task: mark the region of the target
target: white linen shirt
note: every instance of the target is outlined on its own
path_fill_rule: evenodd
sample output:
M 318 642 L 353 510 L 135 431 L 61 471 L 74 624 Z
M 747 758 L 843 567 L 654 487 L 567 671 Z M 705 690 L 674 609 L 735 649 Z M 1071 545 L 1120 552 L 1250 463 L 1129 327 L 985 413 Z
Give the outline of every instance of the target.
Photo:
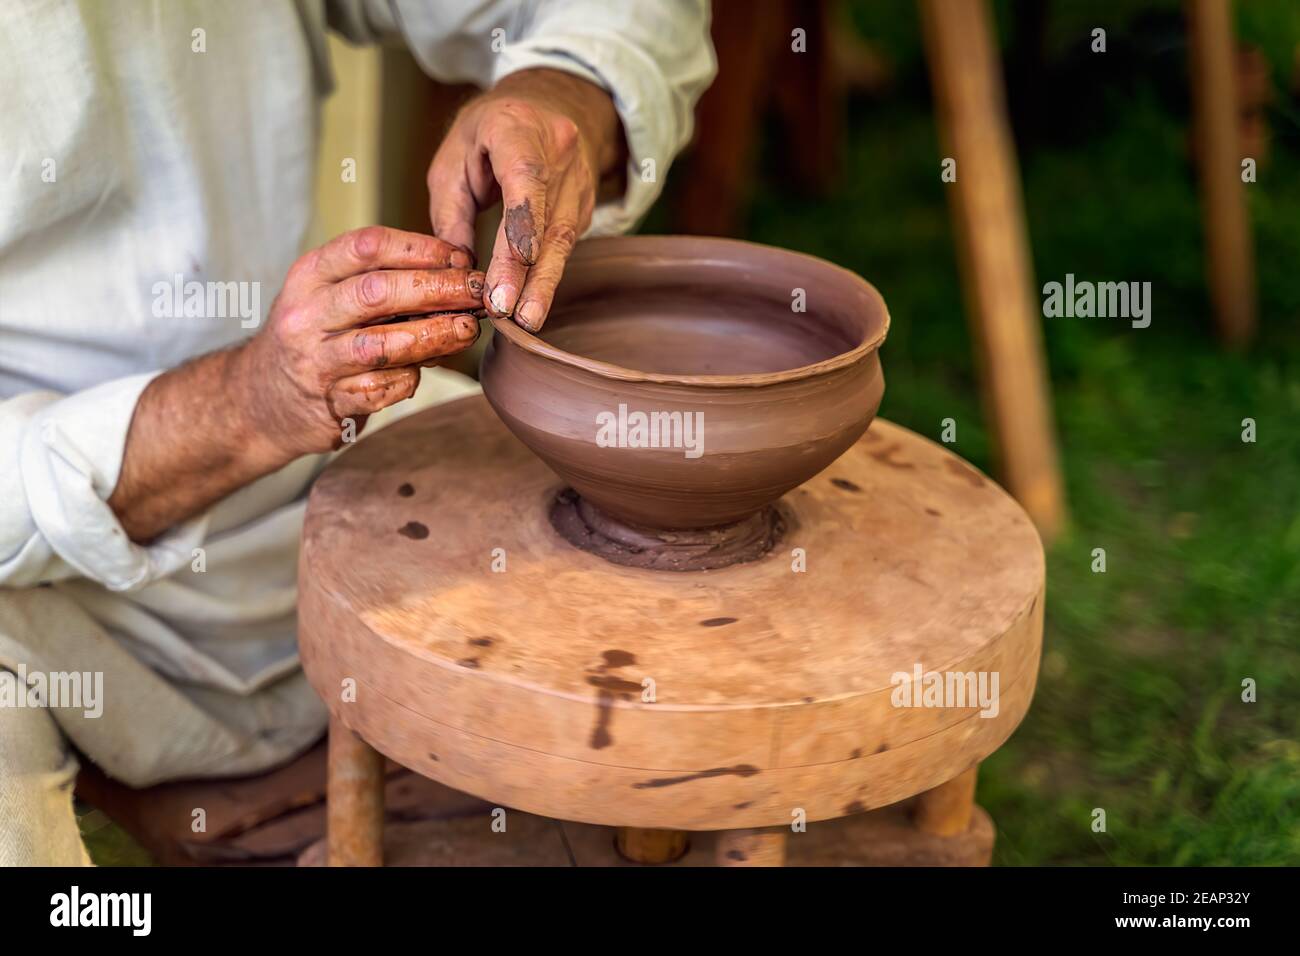
M 541 65 L 578 74 L 610 90 L 625 128 L 630 153 L 626 196 L 596 209 L 591 233 L 629 229 L 655 199 L 671 159 L 689 139 L 694 101 L 714 74 L 706 0 L 564 0 L 520 2 L 497 0 L 7 0 L 0 38 L 0 588 L 55 586 L 73 597 L 139 658 L 172 679 L 247 695 L 297 667 L 294 625 L 296 558 L 306 491 L 327 459 L 311 455 L 239 491 L 145 546 L 132 543 L 105 502 L 117 483 L 132 413 L 143 388 L 161 371 L 255 333 L 254 321 L 158 315 L 155 284 L 174 280 L 260 283 L 260 322 L 303 243 L 310 219 L 319 105 L 332 83 L 324 32 L 331 27 L 357 43 L 400 38 L 435 79 L 490 85 L 508 73 Z M 430 369 L 416 398 L 374 417 L 367 428 L 477 387 L 462 376 Z M 656 161 L 653 182 L 641 176 L 643 158 Z

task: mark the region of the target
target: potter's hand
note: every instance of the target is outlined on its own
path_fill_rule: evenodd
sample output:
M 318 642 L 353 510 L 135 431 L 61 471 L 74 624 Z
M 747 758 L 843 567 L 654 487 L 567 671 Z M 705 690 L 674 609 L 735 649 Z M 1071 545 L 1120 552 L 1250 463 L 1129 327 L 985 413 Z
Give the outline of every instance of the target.
M 127 438 L 120 475 L 108 503 L 132 540 L 144 542 L 304 454 L 339 448 L 345 436 L 345 419 L 352 419 L 359 434 L 368 415 L 411 396 L 419 383 L 420 365 L 467 348 L 478 335 L 478 321 L 467 312 L 480 306 L 484 274 L 469 270 L 471 254 L 432 237 L 375 226 L 342 235 L 294 263 L 261 331 L 238 347 L 208 353 L 152 379 L 137 402 Z M 435 311 L 459 313 L 377 324 L 390 317 Z
M 412 396 L 419 384 L 421 364 L 468 349 L 479 335 L 478 319 L 467 312 L 480 308 L 485 274 L 470 270 L 471 253 L 430 236 L 374 226 L 344 234 L 299 259 L 293 266 L 261 332 L 244 347 L 249 385 L 265 418 L 262 428 L 270 442 L 292 456 L 341 447 L 341 423 L 352 418 L 358 433 L 368 415 Z M 461 313 L 413 318 L 390 324 L 377 324 L 396 316 L 447 311 Z
M 535 69 L 507 75 L 494 89 L 470 102 L 458 115 L 432 162 L 428 175 L 433 233 L 452 244 L 472 249 L 476 214 L 501 198 L 504 212 L 487 271 L 484 304 L 493 316 L 512 315 L 521 326 L 533 332 L 541 329 L 574 242 L 589 226 L 600 177 L 621 171 L 625 150 L 621 124 L 608 93 L 583 79 L 555 70 Z

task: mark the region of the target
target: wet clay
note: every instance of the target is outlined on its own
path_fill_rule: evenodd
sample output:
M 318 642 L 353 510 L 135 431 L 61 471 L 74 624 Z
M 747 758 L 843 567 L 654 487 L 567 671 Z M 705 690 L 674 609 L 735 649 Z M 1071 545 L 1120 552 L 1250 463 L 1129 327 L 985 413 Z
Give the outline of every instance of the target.
M 523 202 L 506 210 L 504 214 L 504 225 L 508 243 L 524 261 L 530 264 L 535 263 L 535 229 L 529 200 L 525 198 Z
M 619 563 L 652 568 L 699 569 L 760 558 L 779 537 L 778 519 L 769 508 L 782 495 L 827 467 L 863 434 L 878 409 L 884 386 L 878 351 L 888 329 L 888 312 L 875 289 L 855 274 L 814 258 L 754 244 L 712 238 L 634 236 L 583 241 L 571 257 L 542 336 L 532 336 L 507 319 L 494 320 L 495 333 L 480 375 L 487 398 L 508 428 L 555 471 L 579 496 L 551 513 L 557 528 L 569 541 Z M 654 421 L 654 431 L 637 430 L 636 421 Z
M 571 544 L 616 564 L 644 569 L 681 572 L 709 570 L 758 560 L 770 552 L 784 533 L 787 524 L 775 506 L 769 506 L 733 524 L 710 528 L 673 531 L 636 527 L 611 518 L 569 489 L 565 489 L 556 496 L 549 513 L 552 526 Z M 704 626 L 717 626 L 705 621 Z

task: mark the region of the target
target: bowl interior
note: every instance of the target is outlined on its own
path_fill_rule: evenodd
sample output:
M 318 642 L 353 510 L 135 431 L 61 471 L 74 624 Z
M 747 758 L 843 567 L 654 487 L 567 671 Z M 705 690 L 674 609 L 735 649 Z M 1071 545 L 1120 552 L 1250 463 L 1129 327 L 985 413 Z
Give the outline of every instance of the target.
M 607 300 L 585 298 L 554 310 L 541 335 L 544 341 L 566 352 L 614 365 L 646 372 L 683 375 L 738 375 L 785 371 L 833 358 L 858 344 L 843 326 L 810 320 L 807 315 L 792 313 L 788 304 L 758 295 L 731 293 L 723 303 L 695 287 Z
M 826 362 L 883 337 L 888 320 L 878 293 L 856 275 L 810 257 L 741 242 L 685 237 L 637 237 L 582 242 L 567 269 L 541 337 L 544 343 L 571 355 L 642 373 L 688 376 L 741 376 L 785 372 Z

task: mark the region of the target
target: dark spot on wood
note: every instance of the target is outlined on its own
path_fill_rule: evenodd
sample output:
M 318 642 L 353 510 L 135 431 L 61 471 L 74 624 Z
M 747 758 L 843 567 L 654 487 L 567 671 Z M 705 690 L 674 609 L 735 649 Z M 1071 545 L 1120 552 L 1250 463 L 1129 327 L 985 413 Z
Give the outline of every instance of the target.
M 608 731 L 608 711 L 602 711 L 602 718 L 594 729 L 589 743 L 591 749 L 603 749 L 612 744 L 613 740 Z
M 460 666 L 471 669 L 477 669 L 480 667 L 478 658 L 462 658 L 456 662 Z
M 889 748 L 887 743 L 882 743 L 875 752 L 876 754 L 886 752 Z
M 715 768 L 681 776 L 648 780 L 636 783 L 632 785 L 634 789 L 656 789 L 707 778 L 735 775 L 745 778 L 753 776 L 759 773 L 759 768 L 746 764 L 729 767 Z
M 611 676 L 589 676 L 585 679 L 589 685 L 606 691 L 639 694 L 643 688 L 640 683 Z
M 838 478 L 833 478 L 831 481 L 833 485 L 843 490 L 856 493 L 862 490 L 860 486 L 853 482 L 846 479 Z
M 435 753 L 429 751 L 428 757 L 435 762 L 440 762 L 439 756 Z
M 631 700 L 630 695 L 639 694 L 643 689 L 640 683 L 612 676 L 602 676 L 606 671 L 636 664 L 636 655 L 623 650 L 611 649 L 602 652 L 603 663 L 594 669 L 594 675 L 586 678 L 587 683 L 599 689 L 596 724 L 593 728 L 589 744 L 592 749 L 603 749 L 613 742 L 610 732 L 614 699 Z
M 979 488 L 985 484 L 985 480 L 976 470 L 959 459 L 953 458 L 945 458 L 945 465 L 950 472 L 956 476 L 961 478 L 973 487 Z
M 610 730 L 612 722 L 612 708 L 613 696 L 608 690 L 601 690 L 596 706 L 597 712 L 597 719 L 592 731 L 589 743 L 591 749 L 603 749 L 614 742 Z
M 748 808 L 752 805 L 752 801 L 745 801 L 734 805 L 733 808 L 739 810 Z
M 861 757 L 862 753 L 861 748 L 855 748 L 851 753 L 851 759 L 857 759 Z
M 845 814 L 853 814 L 862 812 L 867 808 L 859 801 L 855 800 L 845 805 L 843 809 Z
M 806 696 L 801 699 L 803 703 L 812 703 L 815 699 L 811 696 Z
M 631 665 L 636 663 L 636 658 L 632 653 L 621 650 L 605 650 L 602 655 L 605 662 L 604 668 L 617 668 Z
M 727 851 L 726 856 L 728 859 L 736 861 L 744 861 L 748 860 L 748 856 L 743 852 L 737 849 L 732 849 Z
M 893 460 L 893 455 L 901 450 L 901 446 L 897 444 L 892 444 L 876 451 L 869 452 L 870 456 L 883 464 L 893 468 L 904 470 L 910 470 L 916 466 L 908 462 L 897 461 Z
M 494 643 L 493 638 L 484 636 L 470 639 L 468 643 L 477 647 L 490 647 Z
M 719 617 L 702 620 L 699 625 L 706 627 L 717 627 L 736 623 L 738 619 L 734 617 Z
M 928 514 L 937 517 L 942 517 L 941 512 L 935 509 L 926 507 L 925 512 Z
M 412 540 L 422 540 L 427 538 L 429 534 L 428 527 L 419 522 L 411 521 L 398 529 L 398 533 Z
M 414 495 L 415 490 L 412 484 L 408 483 L 403 483 L 397 490 L 398 495 L 404 497 L 410 497 Z

